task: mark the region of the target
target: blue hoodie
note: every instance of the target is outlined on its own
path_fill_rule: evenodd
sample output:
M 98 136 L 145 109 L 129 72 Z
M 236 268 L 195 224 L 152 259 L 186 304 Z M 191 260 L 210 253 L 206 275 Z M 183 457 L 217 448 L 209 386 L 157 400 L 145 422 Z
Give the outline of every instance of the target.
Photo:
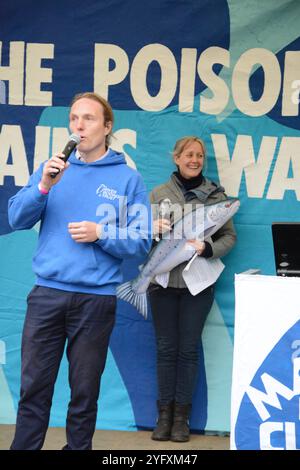
M 37 277 L 37 285 L 69 291 L 110 295 L 115 293 L 115 288 L 122 280 L 120 266 L 124 258 L 145 256 L 150 248 L 151 242 L 150 227 L 151 223 L 150 207 L 145 186 L 139 173 L 127 166 L 123 154 L 110 150 L 104 158 L 91 163 L 86 163 L 77 159 L 73 152 L 69 159 L 70 165 L 59 182 L 52 187 L 48 195 L 44 195 L 37 188 L 42 176 L 43 164 L 30 178 L 28 184 L 9 200 L 9 223 L 14 230 L 30 229 L 41 219 L 41 223 L 37 250 L 33 259 L 33 269 Z M 85 220 L 103 224 L 101 239 L 88 243 L 79 243 L 74 241 L 68 231 L 68 224 Z

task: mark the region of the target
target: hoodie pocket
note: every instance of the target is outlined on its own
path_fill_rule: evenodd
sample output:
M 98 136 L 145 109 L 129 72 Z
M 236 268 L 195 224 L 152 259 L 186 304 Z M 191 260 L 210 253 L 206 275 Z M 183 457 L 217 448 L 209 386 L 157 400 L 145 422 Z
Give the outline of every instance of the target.
M 94 285 L 97 277 L 97 263 L 93 247 L 91 243 L 76 243 L 70 236 L 59 236 L 50 232 L 45 239 L 39 244 L 36 254 L 33 259 L 33 267 L 36 274 L 41 277 L 67 283 L 86 285 Z

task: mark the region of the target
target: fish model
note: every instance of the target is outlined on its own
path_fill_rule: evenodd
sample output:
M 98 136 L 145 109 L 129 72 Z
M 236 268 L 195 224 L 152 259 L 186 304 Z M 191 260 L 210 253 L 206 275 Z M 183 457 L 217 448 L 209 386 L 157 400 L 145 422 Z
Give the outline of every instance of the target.
M 171 270 L 178 265 L 186 261 L 190 260 L 195 253 L 195 248 L 188 244 L 186 240 L 206 240 L 219 230 L 237 211 L 241 202 L 237 199 L 227 199 L 214 204 L 204 205 L 198 204 L 195 209 L 188 211 L 180 219 L 175 222 L 171 231 L 164 235 L 150 254 L 146 263 L 142 266 L 140 274 L 134 280 L 121 284 L 117 289 L 117 297 L 130 303 L 147 319 L 147 297 L 146 290 L 154 277 L 156 282 L 164 287 L 167 287 Z M 192 207 L 188 203 L 186 206 Z

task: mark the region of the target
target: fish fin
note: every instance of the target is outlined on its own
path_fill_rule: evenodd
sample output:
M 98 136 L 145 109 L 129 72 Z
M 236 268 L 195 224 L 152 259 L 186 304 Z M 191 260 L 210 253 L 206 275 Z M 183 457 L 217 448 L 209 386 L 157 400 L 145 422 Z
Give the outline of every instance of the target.
M 158 274 L 155 277 L 156 282 L 161 285 L 161 286 L 165 288 L 167 287 L 169 282 L 170 272 L 164 272 L 166 273 Z
M 133 285 L 133 281 L 129 281 L 124 283 L 117 287 L 116 292 L 117 297 L 123 300 L 128 302 L 136 308 L 138 312 L 142 314 L 145 319 L 147 319 L 148 310 L 147 297 L 146 292 L 142 293 L 138 293 L 134 292 Z

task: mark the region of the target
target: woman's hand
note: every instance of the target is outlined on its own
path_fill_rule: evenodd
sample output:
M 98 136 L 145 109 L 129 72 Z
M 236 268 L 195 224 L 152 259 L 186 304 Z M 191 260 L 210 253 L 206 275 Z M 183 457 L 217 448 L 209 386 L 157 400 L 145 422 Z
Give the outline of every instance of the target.
M 198 255 L 201 255 L 205 249 L 205 242 L 198 240 L 187 240 L 187 243 L 194 247 Z

